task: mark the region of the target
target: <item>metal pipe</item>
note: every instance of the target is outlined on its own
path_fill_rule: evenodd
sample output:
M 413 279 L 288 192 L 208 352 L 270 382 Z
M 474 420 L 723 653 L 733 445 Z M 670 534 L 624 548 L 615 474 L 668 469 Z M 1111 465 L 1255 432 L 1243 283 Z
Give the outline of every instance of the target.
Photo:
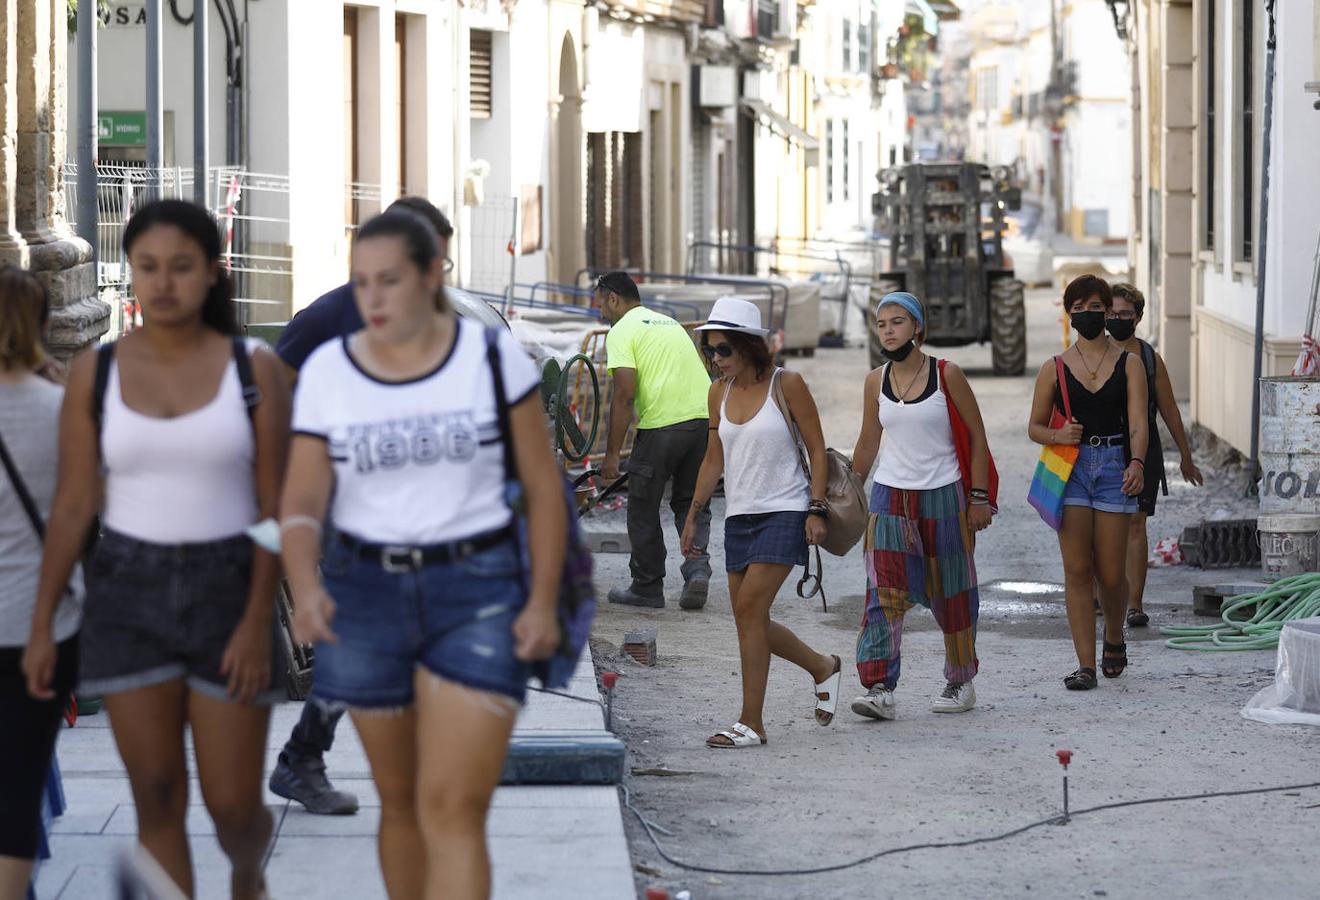
M 98 206 L 98 182 L 96 164 L 98 152 L 97 47 L 97 29 L 99 25 L 96 3 L 86 2 L 79 5 L 77 12 L 78 115 L 77 130 L 77 229 L 80 236 L 91 245 L 93 270 L 99 273 Z
M 1251 479 L 1248 488 L 1249 493 L 1256 491 L 1259 476 L 1260 386 L 1263 364 L 1264 324 L 1266 289 L 1268 220 L 1275 53 L 1277 41 L 1275 26 L 1275 0 L 1267 0 L 1268 30 L 1266 61 L 1265 102 L 1262 149 L 1259 225 L 1259 239 L 1254 256 L 1257 265 L 1255 336 L 1252 388 L 1252 404 L 1250 454 Z
M 145 6 L 146 20 L 146 150 L 148 174 L 146 189 L 148 200 L 159 199 L 161 192 L 161 171 L 163 167 L 163 123 L 162 70 L 163 43 L 162 0 L 146 0 Z
M 197 0 L 193 18 L 194 53 L 193 88 L 194 92 L 193 117 L 194 202 L 204 208 L 208 208 L 209 136 L 208 18 L 208 11 L 204 0 Z

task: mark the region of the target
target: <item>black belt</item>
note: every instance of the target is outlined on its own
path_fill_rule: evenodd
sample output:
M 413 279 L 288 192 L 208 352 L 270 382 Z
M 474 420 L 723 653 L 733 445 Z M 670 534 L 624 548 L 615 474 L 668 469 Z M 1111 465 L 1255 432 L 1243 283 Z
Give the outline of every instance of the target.
M 343 532 L 339 532 L 339 541 L 361 559 L 379 563 L 385 571 L 393 573 L 416 571 L 427 565 L 456 562 L 511 539 L 514 533 L 511 525 L 501 529 L 458 541 L 421 546 L 389 545 L 361 541 Z
M 1091 435 L 1083 438 L 1083 442 L 1093 447 L 1112 447 L 1123 446 L 1126 439 L 1124 435 L 1102 436 Z

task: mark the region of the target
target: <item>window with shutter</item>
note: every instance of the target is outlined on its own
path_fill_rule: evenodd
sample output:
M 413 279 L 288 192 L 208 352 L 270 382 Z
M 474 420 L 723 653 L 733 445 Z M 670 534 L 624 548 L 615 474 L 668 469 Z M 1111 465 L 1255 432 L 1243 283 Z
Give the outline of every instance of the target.
M 490 119 L 492 111 L 492 35 L 490 31 L 472 30 L 470 34 L 470 117 L 476 119 Z

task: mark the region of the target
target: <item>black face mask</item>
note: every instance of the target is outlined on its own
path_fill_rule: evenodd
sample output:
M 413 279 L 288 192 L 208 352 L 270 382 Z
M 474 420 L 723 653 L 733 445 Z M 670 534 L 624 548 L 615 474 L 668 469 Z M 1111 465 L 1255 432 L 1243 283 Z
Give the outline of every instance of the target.
M 1071 313 L 1071 325 L 1084 339 L 1093 340 L 1104 333 L 1106 322 L 1105 311 L 1091 311 Z
M 1112 337 L 1120 342 L 1128 340 L 1135 334 L 1136 324 L 1136 320 L 1128 319 L 1108 318 L 1106 321 L 1106 328 Z
M 895 362 L 903 362 L 915 349 L 915 342 L 911 340 L 892 351 L 882 347 L 880 352 L 889 360 Z

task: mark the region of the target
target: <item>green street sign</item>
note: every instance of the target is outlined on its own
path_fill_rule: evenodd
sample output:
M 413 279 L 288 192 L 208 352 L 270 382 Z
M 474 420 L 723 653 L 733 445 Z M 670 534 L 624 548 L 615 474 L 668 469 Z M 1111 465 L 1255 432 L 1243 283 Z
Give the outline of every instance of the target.
M 144 112 L 122 111 L 100 111 L 97 118 L 98 128 L 98 143 L 107 146 L 146 146 L 146 116 Z

